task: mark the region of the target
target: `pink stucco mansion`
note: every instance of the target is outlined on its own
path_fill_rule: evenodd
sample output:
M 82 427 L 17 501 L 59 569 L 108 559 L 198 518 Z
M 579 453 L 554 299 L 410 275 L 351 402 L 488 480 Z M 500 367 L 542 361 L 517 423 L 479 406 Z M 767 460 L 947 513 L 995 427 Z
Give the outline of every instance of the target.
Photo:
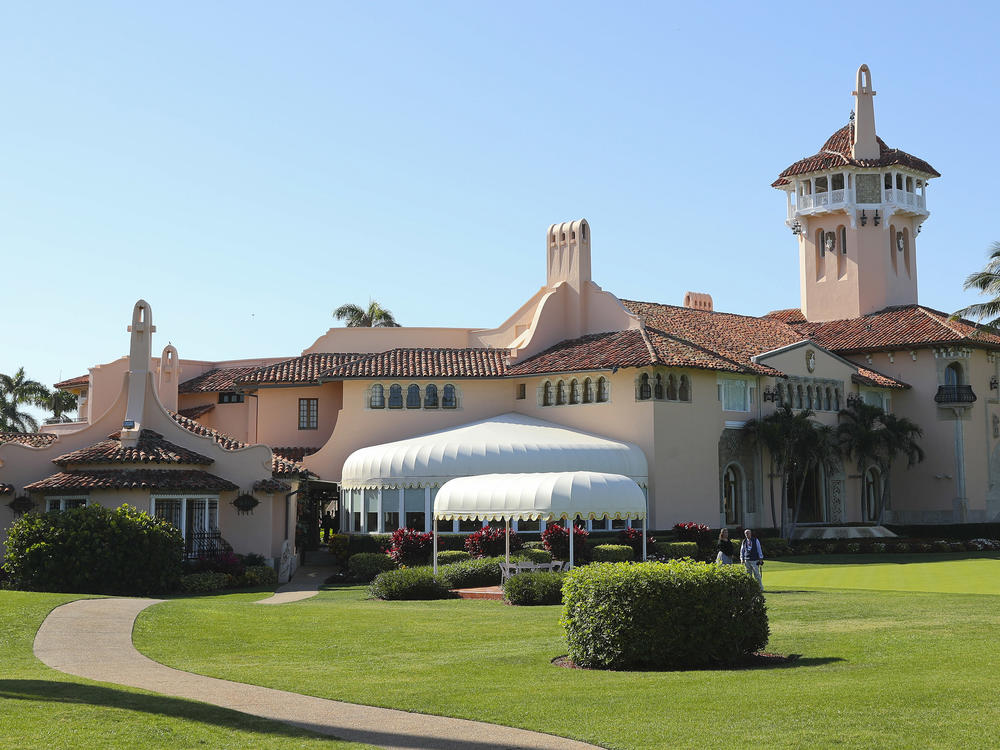
M 342 528 L 353 533 L 387 532 L 401 525 L 428 529 L 436 490 L 451 477 L 480 474 L 584 470 L 609 471 L 631 477 L 646 493 L 651 529 L 691 520 L 718 526 L 770 526 L 768 458 L 740 438 L 744 422 L 769 414 L 780 403 L 814 410 L 818 421 L 836 425 L 838 410 L 852 397 L 875 403 L 922 426 L 926 461 L 911 469 L 898 461 L 885 520 L 899 524 L 991 521 L 1000 514 L 1000 414 L 997 385 L 1000 337 L 918 304 L 917 239 L 927 211 L 927 182 L 940 175 L 925 161 L 888 145 L 876 135 L 871 76 L 866 65 L 857 72 L 853 118 L 825 141 L 816 154 L 792 163 L 772 185 L 787 195 L 787 224 L 800 251 L 801 307 L 757 317 L 715 311 L 709 296 L 689 293 L 681 305 L 620 299 L 591 280 L 591 252 L 600 246 L 586 220 L 554 224 L 545 232 L 545 284 L 496 328 L 338 328 L 329 330 L 298 356 L 281 360 L 197 361 L 182 359 L 171 345 L 154 357 L 152 308 L 140 300 L 132 312 L 130 354 L 56 386 L 80 395 L 80 422 L 48 426 L 38 435 L 0 435 L 0 529 L 26 507 L 60 508 L 79 503 L 132 504 L 173 520 L 189 535 L 218 530 L 238 550 L 277 558 L 289 552 L 296 488 L 306 476 L 338 487 Z M 817 471 L 809 483 L 800 522 L 833 526 L 872 521 L 873 500 L 885 477 L 844 460 L 836 471 Z

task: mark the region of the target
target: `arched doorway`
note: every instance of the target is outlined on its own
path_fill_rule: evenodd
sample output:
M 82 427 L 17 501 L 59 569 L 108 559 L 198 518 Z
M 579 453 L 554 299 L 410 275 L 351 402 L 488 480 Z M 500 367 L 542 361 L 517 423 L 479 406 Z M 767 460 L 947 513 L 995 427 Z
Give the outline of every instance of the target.
M 740 526 L 743 507 L 743 489 L 744 483 L 742 469 L 736 464 L 729 464 L 723 473 L 722 492 L 722 508 L 724 521 L 726 526 Z
M 875 467 L 871 467 L 865 472 L 864 479 L 864 493 L 862 499 L 862 514 L 865 521 L 870 522 L 875 522 L 878 516 L 882 485 L 880 471 Z
M 827 497 L 825 472 L 822 467 L 815 467 L 809 471 L 805 479 L 800 500 L 800 508 L 797 522 L 801 524 L 816 523 L 825 523 L 828 519 Z M 797 483 L 802 480 L 798 478 L 793 479 Z M 792 514 L 795 508 L 791 508 Z

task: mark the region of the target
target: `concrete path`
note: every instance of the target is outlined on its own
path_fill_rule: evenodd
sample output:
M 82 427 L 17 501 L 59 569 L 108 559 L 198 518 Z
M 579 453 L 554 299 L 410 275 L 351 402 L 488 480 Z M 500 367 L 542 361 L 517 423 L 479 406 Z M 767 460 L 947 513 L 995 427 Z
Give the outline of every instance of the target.
M 330 568 L 308 567 L 300 567 L 289 582 L 277 588 L 274 594 L 267 598 L 256 601 L 255 603 L 268 605 L 289 603 L 306 599 L 315 596 L 326 578 L 331 572 Z
M 493 750 L 500 747 L 515 750 L 592 750 L 596 746 L 539 733 L 470 721 L 346 703 L 192 674 L 161 665 L 140 654 L 132 645 L 131 634 L 137 614 L 160 599 L 82 599 L 55 608 L 41 625 L 34 642 L 34 655 L 53 669 L 85 678 L 142 689 L 206 703 L 298 726 L 318 733 L 395 750 Z

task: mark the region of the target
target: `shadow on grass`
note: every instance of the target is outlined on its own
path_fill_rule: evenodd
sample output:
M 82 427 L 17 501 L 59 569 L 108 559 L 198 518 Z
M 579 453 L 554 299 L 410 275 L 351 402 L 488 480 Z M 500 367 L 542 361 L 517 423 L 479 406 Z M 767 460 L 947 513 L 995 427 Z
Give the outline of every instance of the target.
M 703 672 L 790 669 L 800 667 L 813 667 L 846 661 L 840 657 L 816 657 L 804 658 L 799 654 L 790 654 L 786 656 L 768 653 L 757 653 L 749 656 L 739 662 L 725 665 L 709 665 L 698 667 L 680 667 L 676 668 L 660 667 L 637 667 L 633 669 L 610 669 L 606 670 L 594 669 L 594 671 L 629 672 Z M 592 668 L 578 666 L 571 661 L 567 654 L 550 660 L 552 664 L 561 668 L 589 670 Z
M 199 702 L 156 694 L 135 693 L 104 686 L 44 680 L 9 680 L 0 680 L 0 700 L 19 700 L 96 706 L 148 713 L 213 725 L 226 730 L 245 731 L 295 739 L 332 738 L 411 750 L 440 750 L 443 746 L 453 750 L 496 750 L 497 744 L 487 740 L 446 739 L 384 730 L 363 730 L 345 723 L 341 726 L 335 724 L 336 718 L 327 723 L 302 723 L 297 726 Z M 504 742 L 503 747 L 512 750 L 527 750 L 538 745 Z M 483 725 L 483 733 L 488 736 L 491 725 Z M 436 717 L 428 717 L 428 721 L 434 721 Z
M 967 552 L 949 553 L 886 553 L 860 554 L 856 553 L 808 555 L 789 557 L 772 558 L 773 560 L 792 565 L 799 564 L 815 565 L 820 564 L 843 565 L 856 565 L 873 563 L 890 564 L 928 563 L 976 559 L 985 559 L 1000 560 L 1000 552 L 995 551 L 979 552 Z

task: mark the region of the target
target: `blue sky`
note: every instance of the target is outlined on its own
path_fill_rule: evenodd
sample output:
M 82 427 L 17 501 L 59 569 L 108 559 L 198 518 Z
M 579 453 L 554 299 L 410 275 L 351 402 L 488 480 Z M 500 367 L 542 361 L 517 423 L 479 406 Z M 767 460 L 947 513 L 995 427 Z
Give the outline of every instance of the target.
M 0 2 L 0 71 L 3 117 L 0 141 L 0 270 L 8 305 L 0 321 L 0 373 L 24 366 L 34 378 L 51 383 L 127 353 L 126 325 L 136 298 L 149 300 L 158 329 L 155 349 L 172 340 L 184 359 L 296 355 L 331 325 L 335 306 L 377 298 L 408 325 L 496 326 L 544 283 L 544 231 L 551 222 L 586 217 L 592 224 L 594 279 L 621 297 L 679 304 L 686 290 L 711 292 L 717 309 L 752 314 L 799 304 L 797 245 L 784 223 L 785 196 L 768 185 L 786 165 L 816 150 L 848 117 L 856 67 L 866 61 L 874 75 L 877 130 L 888 143 L 925 158 L 944 175 L 927 189 L 931 215 L 917 244 L 921 302 L 950 311 L 976 299 L 960 290 L 964 275 L 981 266 L 1000 231 L 992 222 L 998 193 L 996 10 L 957 3 L 885 3 L 856 15 L 826 3 L 668 5 L 664 3 L 26 3 Z

